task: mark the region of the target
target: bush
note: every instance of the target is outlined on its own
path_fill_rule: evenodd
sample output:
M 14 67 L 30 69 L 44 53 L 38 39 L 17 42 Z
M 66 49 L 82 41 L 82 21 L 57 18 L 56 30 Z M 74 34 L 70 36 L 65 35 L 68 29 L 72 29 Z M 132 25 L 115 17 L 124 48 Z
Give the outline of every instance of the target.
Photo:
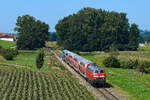
M 126 68 L 133 69 L 137 68 L 138 64 L 138 60 L 133 60 L 129 59 L 131 60 L 125 61 L 120 62 L 121 69 L 122 68 Z
M 16 49 L 13 51 L 13 55 L 16 56 L 19 54 L 18 49 Z
M 138 65 L 138 70 L 143 73 L 146 72 L 146 67 L 147 67 L 146 63 L 143 62 Z
M 39 70 L 40 70 L 43 65 L 44 61 L 44 51 L 40 51 L 40 52 L 37 57 L 36 60 L 36 65 Z
M 0 55 L 2 55 L 4 50 L 0 45 Z
M 1 51 L 1 55 L 7 60 L 13 60 L 14 57 L 18 55 L 15 54 L 15 50 L 11 49 L 4 49 Z
M 121 68 L 120 67 L 120 63 L 118 59 L 112 56 L 109 56 L 111 57 L 106 57 L 108 58 L 104 59 L 103 64 L 107 67 Z

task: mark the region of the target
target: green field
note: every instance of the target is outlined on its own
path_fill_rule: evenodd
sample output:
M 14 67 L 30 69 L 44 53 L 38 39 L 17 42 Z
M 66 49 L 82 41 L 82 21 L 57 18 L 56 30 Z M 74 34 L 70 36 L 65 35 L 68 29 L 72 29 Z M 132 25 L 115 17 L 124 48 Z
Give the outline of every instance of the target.
M 45 62 L 43 67 L 40 71 L 36 68 L 35 61 L 37 54 L 38 51 L 31 51 L 26 50 L 22 51 L 19 51 L 19 55 L 12 61 L 8 61 L 4 60 L 1 56 L 1 58 L 0 62 L 10 63 L 22 65 L 28 65 L 32 66 L 30 69 L 26 68 L 18 68 L 11 66 L 6 66 L 0 65 L 0 100 L 50 100 L 95 100 L 94 96 L 87 90 L 88 89 L 81 84 L 80 84 L 78 80 L 60 64 L 54 56 L 54 55 L 49 52 L 45 50 Z
M 8 41 L 0 40 L 0 46 L 4 48 L 11 48 L 12 46 L 12 48 L 16 46 L 16 42 Z
M 28 71 L 12 69 L 7 69 L 1 66 L 0 71 L 0 100 L 19 100 L 23 99 L 24 100 L 73 100 L 71 99 L 78 100 L 93 100 L 95 99 L 91 93 L 82 85 L 71 75 L 67 73 L 63 73 L 58 71 L 56 72 L 50 72 L 32 71 Z
M 36 59 L 38 52 L 38 50 L 31 50 L 33 51 L 29 50 L 19 50 L 19 55 L 16 56 L 18 57 L 16 57 L 12 60 L 5 60 L 1 55 L 0 58 L 0 63 L 4 63 L 13 64 L 27 66 L 31 66 L 32 68 L 36 68 Z
M 115 91 L 119 94 L 123 96 L 125 98 L 131 100 L 150 100 L 150 74 L 142 74 L 137 71 L 133 69 L 129 69 L 115 68 L 107 68 L 103 66 L 102 62 L 105 58 L 109 56 L 109 54 L 108 53 L 100 52 L 84 53 L 86 52 L 80 54 L 84 57 L 95 62 L 99 65 L 105 68 L 107 75 L 107 82 L 111 85 L 112 85 L 111 89 Z M 123 52 L 119 52 L 120 55 L 118 56 L 119 60 L 124 60 L 137 59 L 146 61 L 150 61 L 150 52 L 148 51 L 125 51 Z

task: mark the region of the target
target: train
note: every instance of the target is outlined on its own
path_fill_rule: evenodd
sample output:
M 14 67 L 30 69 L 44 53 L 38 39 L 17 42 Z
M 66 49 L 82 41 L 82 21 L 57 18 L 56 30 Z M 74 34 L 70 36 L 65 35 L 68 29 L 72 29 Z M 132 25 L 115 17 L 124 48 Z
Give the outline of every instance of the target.
M 93 62 L 82 57 L 77 54 L 74 53 L 68 50 L 63 50 L 62 55 L 62 59 L 66 62 L 68 63 L 78 72 L 85 78 L 94 86 L 100 85 L 105 86 L 106 80 L 106 74 L 104 69 L 96 64 L 97 63 L 93 63 Z

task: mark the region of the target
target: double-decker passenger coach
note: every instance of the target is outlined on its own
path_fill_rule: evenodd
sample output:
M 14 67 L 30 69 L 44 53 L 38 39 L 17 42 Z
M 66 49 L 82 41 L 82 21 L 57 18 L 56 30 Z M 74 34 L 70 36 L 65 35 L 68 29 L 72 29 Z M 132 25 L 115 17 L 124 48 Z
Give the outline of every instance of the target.
M 106 74 L 104 69 L 91 61 L 84 58 L 68 50 L 63 50 L 62 57 L 62 59 L 74 67 L 75 70 L 77 71 L 83 76 L 87 79 L 94 85 L 98 84 L 99 85 L 103 85 L 104 87 L 106 80 Z

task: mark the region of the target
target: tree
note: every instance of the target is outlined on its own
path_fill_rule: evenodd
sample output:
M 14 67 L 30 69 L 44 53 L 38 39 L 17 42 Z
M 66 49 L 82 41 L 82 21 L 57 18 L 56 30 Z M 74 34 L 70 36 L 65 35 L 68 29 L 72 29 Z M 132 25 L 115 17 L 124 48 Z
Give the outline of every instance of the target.
M 119 61 L 116 57 L 110 56 L 106 58 L 105 58 L 103 62 L 103 64 L 107 67 L 120 68 L 120 62 Z
M 36 65 L 39 70 L 40 70 L 43 65 L 44 61 L 44 51 L 43 50 L 41 51 L 40 52 L 37 57 L 36 60 Z
M 16 26 L 14 30 L 18 32 L 17 48 L 20 49 L 31 49 L 40 48 L 44 46 L 46 40 L 47 42 L 49 34 L 49 32 L 48 34 L 49 26 L 49 25 L 44 23 L 44 22 L 39 21 L 41 20 L 36 20 L 33 16 L 27 15 L 23 15 L 25 16 L 19 16 L 17 20 Z
M 129 48 L 131 48 L 131 50 L 137 50 L 137 49 L 139 45 L 139 37 L 140 39 L 139 33 L 140 33 L 137 25 L 136 24 L 132 24 L 130 28 L 129 37 Z
M 56 41 L 57 40 L 57 36 L 55 32 L 51 33 L 50 32 L 49 41 Z
M 127 47 L 128 49 L 130 28 L 128 20 L 126 16 L 126 13 L 120 13 L 112 11 L 113 12 L 106 11 L 101 9 L 87 8 L 83 8 L 75 14 L 65 17 L 61 20 L 58 23 L 55 27 L 57 36 L 58 37 L 57 40 L 58 45 L 62 46 L 66 49 L 71 50 L 90 51 L 104 51 L 109 50 L 110 47 L 113 43 L 116 47 L 116 49 L 121 50 L 126 50 Z

